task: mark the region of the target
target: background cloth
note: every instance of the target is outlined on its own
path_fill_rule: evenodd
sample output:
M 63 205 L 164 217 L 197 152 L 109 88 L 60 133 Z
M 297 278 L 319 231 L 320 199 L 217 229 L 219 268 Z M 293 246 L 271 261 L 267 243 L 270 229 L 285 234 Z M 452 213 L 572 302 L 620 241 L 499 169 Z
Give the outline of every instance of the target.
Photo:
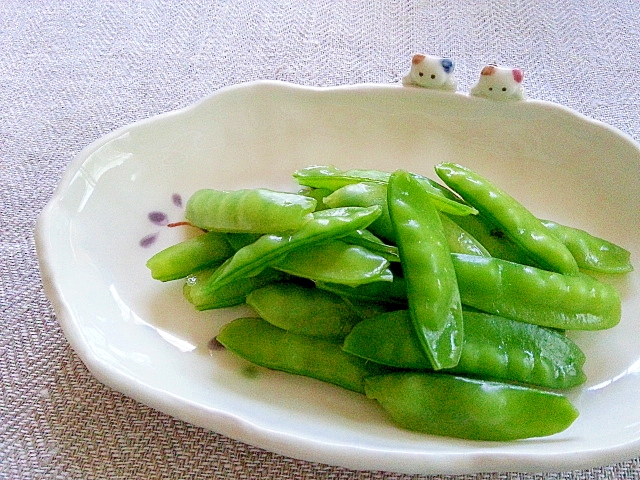
M 557 102 L 618 128 L 640 142 L 640 3 L 636 0 L 393 0 L 235 0 L 168 1 L 142 0 L 93 2 L 78 0 L 54 1 L 0 0 L 0 479 L 55 478 L 88 479 L 221 478 L 257 478 L 398 479 L 410 476 L 380 472 L 355 471 L 287 458 L 193 426 L 153 410 L 100 384 L 69 347 L 42 287 L 33 238 L 36 217 L 48 201 L 68 164 L 87 144 L 123 125 L 190 104 L 224 86 L 259 79 L 274 79 L 316 86 L 399 82 L 415 52 L 449 56 L 456 61 L 459 91 L 468 91 L 487 62 L 523 68 L 528 97 Z M 579 471 L 544 474 L 496 473 L 445 478 L 484 479 L 640 479 L 640 457 L 620 463 Z

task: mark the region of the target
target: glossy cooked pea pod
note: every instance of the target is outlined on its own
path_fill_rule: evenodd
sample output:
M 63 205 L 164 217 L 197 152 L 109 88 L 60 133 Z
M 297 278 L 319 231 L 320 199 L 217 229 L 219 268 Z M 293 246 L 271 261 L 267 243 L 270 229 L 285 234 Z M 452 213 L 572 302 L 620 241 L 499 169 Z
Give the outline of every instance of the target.
M 377 236 L 387 241 L 391 242 L 395 241 L 395 235 L 389 214 L 387 202 L 387 188 L 386 184 L 367 182 L 361 182 L 346 185 L 336 190 L 324 199 L 326 205 L 332 208 L 350 206 L 367 207 L 373 205 L 378 205 L 382 208 L 382 212 L 379 218 L 368 227 L 371 232 Z
M 452 163 L 441 163 L 435 167 L 437 174 L 447 185 L 481 213 L 487 216 L 494 223 L 500 227 L 511 240 L 524 249 L 528 256 L 544 268 L 564 274 L 575 275 L 579 271 L 577 263 L 573 256 L 567 247 L 553 235 L 549 231 L 530 211 L 514 198 L 496 185 L 477 173 L 463 166 Z
M 257 274 L 264 269 L 282 261 L 286 255 L 298 248 L 306 247 L 323 242 L 330 239 L 336 239 L 360 228 L 365 228 L 380 215 L 380 206 L 366 208 L 352 207 L 319 211 L 312 214 L 312 219 L 304 224 L 299 230 L 291 234 L 280 235 L 272 234 L 263 235 L 258 240 L 239 249 L 231 258 L 221 265 L 203 288 L 210 291 L 214 291 L 233 281 L 243 277 L 249 277 Z
M 565 244 L 576 260 L 579 267 L 588 271 L 610 274 L 628 273 L 634 270 L 630 260 L 630 252 L 620 246 L 601 238 L 594 236 L 583 230 L 563 225 L 547 220 L 540 221 L 558 240 Z
M 300 185 L 318 188 L 325 188 L 333 191 L 351 184 L 362 183 L 375 183 L 383 185 L 387 184 L 391 174 L 383 171 L 354 169 L 350 170 L 340 170 L 333 166 L 311 166 L 294 172 L 294 176 Z M 410 174 L 421 183 L 430 196 L 433 203 L 438 210 L 455 215 L 466 215 L 478 213 L 475 208 L 467 204 L 459 197 L 448 189 L 427 177 L 414 173 Z
M 311 214 L 316 206 L 316 200 L 307 196 L 270 190 L 261 188 L 230 191 L 224 191 L 211 189 L 201 189 L 192 194 L 186 205 L 185 212 L 185 217 L 191 224 L 208 231 L 263 233 L 279 233 L 293 231 L 298 229 L 311 219 Z
M 522 383 L 553 389 L 567 389 L 584 383 L 586 377 L 582 369 L 586 357 L 577 345 L 564 335 L 553 330 L 538 326 L 478 312 L 464 311 L 464 336 L 460 361 L 455 367 L 441 371 L 489 379 Z M 379 315 L 358 323 L 344 340 L 343 349 L 347 352 L 378 363 L 398 368 L 422 370 L 431 370 L 431 363 L 422 350 L 413 330 L 408 311 L 398 310 Z
M 325 198 L 333 192 L 331 190 L 324 188 L 302 187 L 298 193 L 305 196 L 310 197 L 316 200 L 316 204 L 315 211 L 323 210 L 329 208 L 324 202 Z
M 458 253 L 485 256 L 491 256 L 487 249 L 474 237 L 460 226 L 449 218 L 449 217 L 441 213 L 440 218 L 449 248 L 452 253 Z M 475 215 L 469 215 L 469 217 L 475 217 Z
M 170 246 L 153 255 L 146 263 L 151 272 L 152 278 L 162 281 L 168 281 L 183 278 L 198 270 L 222 263 L 235 252 L 227 241 L 225 235 L 217 232 L 207 232 Z
M 369 303 L 375 305 L 387 305 L 391 307 L 399 307 L 406 308 L 408 303 L 407 298 L 406 282 L 404 278 L 398 275 L 394 275 L 391 282 L 374 282 L 353 287 L 334 283 L 324 282 L 316 282 L 316 287 L 339 295 L 344 298 L 361 303 Z
M 333 191 L 346 185 L 363 182 L 371 182 L 383 184 L 387 183 L 391 173 L 375 170 L 366 170 L 360 169 L 342 170 L 332 165 L 313 165 L 294 171 L 293 176 L 300 185 L 315 188 L 321 188 Z
M 385 257 L 372 252 L 365 248 L 357 245 L 352 245 L 340 240 L 330 240 L 314 245 L 310 245 L 306 248 L 299 248 L 289 253 L 282 259 L 272 264 L 273 268 L 280 270 L 291 275 L 315 281 L 337 283 L 353 287 L 364 284 L 382 281 L 390 282 L 393 278 L 393 274 L 388 267 L 390 262 Z
M 462 303 L 486 312 L 511 319 L 562 330 L 597 330 L 610 328 L 618 324 L 621 318 L 621 298 L 616 288 L 584 274 L 568 275 L 515 263 L 492 257 L 484 257 L 473 255 L 451 254 L 457 277 Z
M 331 207 L 357 206 L 364 207 L 374 205 L 381 206 L 382 212 L 379 218 L 368 227 L 371 232 L 387 241 L 392 243 L 396 241 L 395 234 L 389 213 L 387 198 L 387 185 L 367 182 L 345 185 L 334 192 L 325 199 L 327 205 Z M 472 236 L 441 212 L 441 220 L 450 250 L 457 253 L 466 253 L 482 255 L 489 255 L 488 251 Z M 464 218 L 476 215 L 460 215 Z
M 297 334 L 278 328 L 259 318 L 239 318 L 224 326 L 216 338 L 222 345 L 235 354 L 257 365 L 271 369 L 314 378 L 360 393 L 364 393 L 364 379 L 368 376 L 382 373 L 388 369 L 343 352 L 338 341 Z
M 494 224 L 483 214 L 481 213 L 475 215 L 464 216 L 442 215 L 456 224 L 475 239 L 491 256 L 502 259 L 525 265 L 538 266 L 525 252 L 522 248 L 513 242 L 505 233 L 502 229 Z M 459 251 L 455 253 L 467 253 Z
M 528 438 L 549 436 L 566 430 L 578 416 L 578 412 L 566 397 L 559 394 L 523 386 L 437 373 L 397 372 L 365 378 L 365 391 L 367 396 L 378 401 L 394 422 L 403 428 L 423 433 L 475 440 L 506 441 Z
M 197 272 L 188 276 L 183 288 L 183 295 L 196 309 L 200 311 L 230 307 L 245 304 L 247 295 L 255 289 L 289 279 L 288 275 L 283 272 L 274 269 L 268 268 L 253 276 L 239 278 L 218 289 L 212 290 L 206 288 L 207 283 L 211 276 L 216 272 L 216 268 L 209 268 Z
M 388 204 L 398 246 L 407 293 L 408 307 L 414 328 L 424 351 L 431 361 L 434 369 L 450 368 L 457 364 L 460 358 L 463 335 L 463 321 L 458 284 L 449 249 L 440 218 L 422 184 L 407 172 L 400 170 L 391 175 L 388 186 Z
M 492 257 L 451 253 L 462 303 L 466 306 L 510 319 L 561 330 L 597 330 L 611 328 L 619 323 L 621 316 L 621 297 L 615 287 L 584 274 L 569 276 Z M 367 299 L 383 304 L 403 306 L 407 304 L 406 280 L 396 274 L 390 283 L 377 282 L 352 288 L 337 285 L 318 283 L 318 288 L 323 288 L 348 298 Z
M 360 229 L 343 236 L 342 240 L 347 243 L 361 246 L 376 254 L 381 255 L 391 262 L 399 262 L 400 260 L 397 246 L 388 244 L 384 242 L 367 229 Z
M 589 272 L 612 274 L 627 273 L 634 270 L 630 260 L 630 252 L 622 247 L 602 238 L 592 235 L 586 231 L 547 220 L 540 219 L 543 226 L 569 249 L 579 268 Z M 539 267 L 539 265 L 528 256 L 524 250 L 509 239 L 501 228 L 495 225 L 482 214 L 471 216 L 448 216 L 448 218 L 467 231 L 481 243 L 492 256 L 514 262 Z
M 343 300 L 337 295 L 330 292 L 289 282 L 283 282 L 262 287 L 251 292 L 246 299 L 247 304 L 255 310 L 259 317 L 273 325 L 287 331 L 298 334 L 327 338 L 343 338 L 360 319 L 353 307 Z

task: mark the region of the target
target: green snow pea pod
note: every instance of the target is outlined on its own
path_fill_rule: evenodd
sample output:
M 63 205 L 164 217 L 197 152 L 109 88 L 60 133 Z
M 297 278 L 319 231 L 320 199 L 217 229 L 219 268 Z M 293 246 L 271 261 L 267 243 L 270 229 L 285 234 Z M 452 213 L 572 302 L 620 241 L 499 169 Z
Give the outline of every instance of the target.
M 575 343 L 562 334 L 547 328 L 477 312 L 464 311 L 464 338 L 460 360 L 457 366 L 441 371 L 490 379 L 523 383 L 554 389 L 566 389 L 582 384 L 587 379 L 582 369 L 586 356 Z M 398 368 L 424 370 L 431 370 L 431 363 L 424 354 L 413 329 L 407 310 L 397 310 L 364 320 L 356 325 L 344 340 L 343 349 L 347 352 L 378 363 Z
M 353 308 L 338 296 L 329 292 L 292 283 L 281 283 L 264 286 L 250 293 L 247 297 L 247 304 L 257 312 L 258 316 L 273 325 L 293 333 L 318 337 L 333 338 L 343 338 L 360 319 Z
M 162 250 L 154 255 L 146 262 L 146 266 L 150 269 L 152 277 L 157 280 L 166 281 L 183 278 L 196 271 L 216 264 L 220 264 L 232 255 L 234 251 L 227 241 L 225 235 L 217 232 L 208 232 L 186 240 Z
M 358 245 L 363 247 L 374 253 L 381 255 L 391 262 L 400 262 L 398 250 L 396 246 L 385 243 L 367 229 L 360 229 L 343 236 L 342 240 L 349 244 Z
M 331 190 L 324 188 L 303 187 L 298 193 L 305 196 L 310 197 L 316 200 L 316 206 L 315 210 L 317 211 L 329 208 L 324 202 L 325 198 L 333 192 Z
M 282 235 L 272 234 L 263 235 L 256 241 L 241 248 L 228 260 L 223 263 L 203 288 L 212 291 L 240 278 L 255 275 L 265 268 L 273 265 L 283 260 L 285 256 L 297 248 L 306 247 L 343 236 L 357 229 L 365 228 L 379 216 L 381 209 L 377 206 L 367 208 L 351 207 L 318 211 L 312 214 L 312 219 L 307 222 L 296 232 Z
M 296 170 L 293 175 L 300 185 L 316 188 L 321 188 L 333 191 L 346 185 L 363 182 L 373 182 L 381 184 L 387 184 L 390 174 L 387 172 L 375 170 L 364 170 L 360 169 L 342 170 L 332 165 L 327 166 L 321 165 L 314 165 L 302 169 Z
M 373 282 L 382 281 L 390 282 L 394 277 L 388 267 L 390 262 L 384 257 L 376 254 L 360 246 L 352 245 L 340 240 L 329 240 L 322 243 L 308 246 L 308 248 L 299 248 L 288 254 L 282 259 L 274 263 L 272 267 L 292 275 L 310 280 L 344 284 L 344 285 L 355 286 Z
M 359 393 L 364 393 L 364 379 L 368 376 L 384 372 L 384 367 L 371 363 L 342 351 L 339 341 L 335 341 L 288 332 L 257 318 L 240 318 L 224 326 L 216 338 L 222 345 L 235 354 L 257 365 L 272 369 L 310 377 L 340 386 Z
M 621 315 L 621 302 L 620 295 L 615 287 L 597 280 L 585 274 L 566 275 L 491 257 L 482 257 L 474 255 L 452 254 L 451 256 L 457 277 L 462 303 L 486 312 L 515 320 L 563 330 L 594 330 L 611 328 L 620 322 Z
M 263 234 L 245 233 L 225 233 L 228 242 L 234 250 L 234 253 L 244 247 L 254 242 L 260 238 Z
M 368 397 L 377 400 L 388 413 L 395 423 L 404 428 L 423 433 L 475 440 L 504 441 L 553 435 L 567 429 L 577 418 L 578 412 L 565 396 L 528 387 L 443 374 L 405 372 L 369 377 L 365 380 L 365 392 Z
M 373 205 L 378 205 L 382 208 L 382 212 L 379 218 L 368 227 L 371 232 L 385 240 L 394 242 L 394 234 L 395 235 L 389 214 L 387 203 L 387 189 L 386 184 L 367 182 L 360 182 L 346 185 L 336 190 L 324 199 L 326 205 L 332 208 L 351 206 L 367 207 Z
M 447 216 L 441 213 L 440 218 L 449 248 L 452 253 L 457 253 L 470 254 L 484 256 L 490 256 L 490 254 L 487 250 L 478 240 L 456 223 Z M 475 217 L 475 215 L 464 216 L 467 217 Z
M 386 185 L 391 175 L 390 173 L 376 170 L 340 170 L 333 166 L 311 166 L 294 172 L 294 176 L 301 185 L 319 188 L 325 188 L 333 191 L 351 184 L 362 183 L 374 183 Z M 415 173 L 410 174 L 423 185 L 437 209 L 455 215 L 466 215 L 478 213 L 475 208 L 467 204 L 451 191 L 431 179 Z M 374 190 L 368 194 L 374 194 Z
M 405 279 L 395 274 L 391 282 L 374 282 L 353 287 L 334 283 L 322 282 L 316 282 L 317 288 L 329 291 L 337 294 L 344 298 L 358 302 L 393 306 L 406 308 L 407 304 L 407 292 Z
M 396 242 L 395 234 L 389 213 L 387 201 L 387 185 L 363 182 L 344 186 L 334 192 L 325 199 L 326 204 L 331 207 L 352 206 L 364 207 L 374 205 L 382 206 L 382 212 L 379 218 L 368 227 L 371 232 L 390 242 Z M 441 214 L 441 220 L 448 243 L 451 251 L 459 253 L 472 253 L 482 255 L 488 255 L 487 250 L 474 238 L 453 221 Z M 463 218 L 469 216 L 473 217 L 475 215 L 462 215 Z
M 435 167 L 437 175 L 451 188 L 482 213 L 486 215 L 497 225 L 517 244 L 523 248 L 532 259 L 544 268 L 566 274 L 576 275 L 579 270 L 575 259 L 567 247 L 550 233 L 547 228 L 525 207 L 511 196 L 485 178 L 465 167 L 452 163 L 442 163 Z
M 630 252 L 620 246 L 601 238 L 594 236 L 583 230 L 563 225 L 547 220 L 540 219 L 542 224 L 548 231 L 568 248 L 576 261 L 579 268 L 593 272 L 609 274 L 626 273 L 634 270 L 630 260 Z M 484 215 L 479 214 L 474 216 L 449 216 L 451 220 L 467 231 L 485 247 L 492 256 L 521 264 L 535 266 L 540 266 L 530 258 L 522 248 L 509 239 L 501 228 L 495 225 Z
M 255 276 L 238 278 L 222 287 L 213 291 L 206 288 L 207 283 L 210 278 L 215 272 L 217 268 L 209 268 L 195 273 L 188 276 L 183 288 L 183 295 L 196 309 L 200 311 L 223 308 L 244 304 L 249 293 L 256 289 L 267 285 L 286 280 L 290 277 L 282 272 L 269 268 L 262 271 Z
M 621 297 L 615 287 L 584 274 L 569 276 L 496 258 L 452 253 L 451 257 L 455 270 L 462 303 L 467 306 L 510 319 L 561 330 L 595 330 L 611 328 L 619 323 L 621 316 Z M 317 283 L 318 288 L 323 288 L 348 298 L 366 299 L 380 303 L 401 306 L 406 305 L 407 292 L 406 279 L 396 275 L 391 283 L 376 282 L 352 288 L 331 284 Z
M 476 215 L 463 216 L 443 215 L 456 224 L 480 243 L 491 256 L 518 263 L 525 265 L 538 266 L 525 252 L 521 247 L 516 244 L 505 234 L 504 230 L 494 224 L 484 214 L 480 213 Z M 462 251 L 457 253 L 467 253 Z
M 190 223 L 207 231 L 242 232 L 257 233 L 277 233 L 297 230 L 309 220 L 316 206 L 316 200 L 307 196 L 259 188 L 233 191 L 224 191 L 209 189 L 197 190 L 188 200 L 185 211 L 185 216 Z
M 431 361 L 434 369 L 449 368 L 456 365 L 460 357 L 463 333 L 463 323 L 460 298 L 456 276 L 439 214 L 432 204 L 421 183 L 405 171 L 397 171 L 391 175 L 388 186 L 388 204 L 398 246 L 406 285 L 409 310 L 416 333 L 425 352 Z
M 594 236 L 583 230 L 563 225 L 547 220 L 541 220 L 542 224 L 559 240 L 566 245 L 576 260 L 579 267 L 589 271 L 608 274 L 627 273 L 633 271 L 633 267 L 630 261 L 630 252 L 620 246 L 601 238 Z

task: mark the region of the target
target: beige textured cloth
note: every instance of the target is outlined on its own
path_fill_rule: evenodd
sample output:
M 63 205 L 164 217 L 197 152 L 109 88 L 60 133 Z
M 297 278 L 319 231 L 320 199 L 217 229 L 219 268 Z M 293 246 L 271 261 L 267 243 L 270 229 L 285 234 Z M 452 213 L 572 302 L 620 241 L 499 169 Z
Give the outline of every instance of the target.
M 33 239 L 34 222 L 72 158 L 89 143 L 120 126 L 191 103 L 221 87 L 254 79 L 276 79 L 317 86 L 400 81 L 414 52 L 448 55 L 457 61 L 460 90 L 467 91 L 486 62 L 523 67 L 529 97 L 556 101 L 617 128 L 640 141 L 640 3 L 636 0 L 476 0 L 321 0 L 317 1 L 229 0 L 184 1 L 128 0 L 105 2 L 0 0 L 0 478 L 130 479 L 181 478 L 323 478 L 340 479 L 405 478 L 409 476 L 379 472 L 359 472 L 282 457 L 162 415 L 104 386 L 92 377 L 67 343 L 42 288 Z M 501 473 L 455 477 L 469 479 L 640 479 L 640 457 L 618 464 L 581 471 L 542 475 Z

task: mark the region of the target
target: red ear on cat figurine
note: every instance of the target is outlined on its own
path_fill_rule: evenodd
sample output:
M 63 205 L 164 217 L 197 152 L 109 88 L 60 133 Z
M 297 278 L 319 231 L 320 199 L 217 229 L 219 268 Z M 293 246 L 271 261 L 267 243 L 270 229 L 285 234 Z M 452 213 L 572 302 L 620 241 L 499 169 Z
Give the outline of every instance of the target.
M 524 100 L 526 96 L 522 83 L 524 77 L 523 70 L 516 68 L 504 67 L 491 64 L 483 67 L 480 77 L 476 85 L 471 89 L 470 94 L 476 96 L 498 100 Z

